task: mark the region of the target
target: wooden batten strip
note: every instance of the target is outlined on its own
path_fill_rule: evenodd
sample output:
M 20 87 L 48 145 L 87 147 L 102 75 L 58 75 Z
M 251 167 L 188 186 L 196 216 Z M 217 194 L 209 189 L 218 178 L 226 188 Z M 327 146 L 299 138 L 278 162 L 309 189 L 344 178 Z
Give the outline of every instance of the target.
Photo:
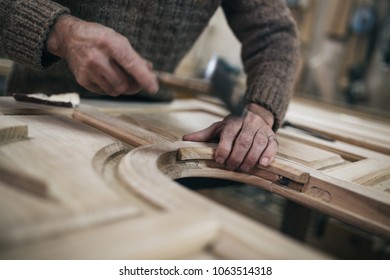
M 87 124 L 100 130 L 135 147 L 152 144 L 153 143 L 171 141 L 164 137 L 149 131 L 133 124 L 124 121 L 104 113 L 95 110 L 83 109 L 74 110 L 72 117 L 77 120 Z
M 12 125 L 14 126 L 10 126 L 0 127 L 0 143 L 3 142 L 25 139 L 28 137 L 28 126 L 26 125 Z
M 308 182 L 310 177 L 309 173 L 301 171 L 297 169 L 282 162 L 282 159 L 277 158 L 269 167 L 265 167 L 258 165 L 256 168 L 271 172 L 272 173 L 277 174 L 290 179 L 296 182 L 304 184 Z M 179 148 L 177 154 L 178 160 L 194 160 L 198 159 L 207 160 L 214 160 L 215 149 L 207 147 L 186 147 L 184 148 Z M 253 175 L 259 174 L 261 177 L 261 174 L 254 172 Z

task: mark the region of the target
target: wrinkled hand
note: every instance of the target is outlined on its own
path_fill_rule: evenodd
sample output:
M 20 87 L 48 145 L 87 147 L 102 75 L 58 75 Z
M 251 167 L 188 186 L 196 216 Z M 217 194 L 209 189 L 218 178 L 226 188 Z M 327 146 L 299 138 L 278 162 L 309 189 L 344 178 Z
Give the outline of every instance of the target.
M 188 141 L 194 141 L 205 142 L 214 140 L 219 137 L 219 143 L 215 153 L 215 160 L 221 164 L 225 164 L 226 168 L 230 170 L 240 169 L 247 172 L 251 170 L 255 165 L 259 164 L 263 166 L 268 166 L 274 159 L 276 155 L 278 145 L 275 134 L 272 129 L 274 118 L 271 112 L 258 105 L 252 103 L 248 105 L 247 114 L 243 117 L 239 117 L 231 115 L 227 116 L 224 120 L 215 123 L 209 127 L 201 131 L 183 136 L 183 140 Z
M 142 89 L 150 93 L 154 93 L 158 91 L 158 83 L 149 63 L 148 63 L 133 49 L 129 41 L 123 36 L 113 30 L 102 25 L 81 20 L 69 15 L 64 15 L 59 18 L 51 30 L 46 43 L 46 49 L 48 52 L 65 59 L 69 67 L 79 84 L 90 91 L 96 93 L 101 93 L 116 96 L 122 94 L 132 94 L 136 93 Z

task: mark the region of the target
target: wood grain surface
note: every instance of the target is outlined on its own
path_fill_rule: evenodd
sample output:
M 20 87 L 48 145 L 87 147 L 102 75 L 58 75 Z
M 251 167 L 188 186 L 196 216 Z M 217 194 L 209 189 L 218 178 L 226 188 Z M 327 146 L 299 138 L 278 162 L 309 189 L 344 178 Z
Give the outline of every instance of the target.
M 141 258 L 152 259 L 205 257 L 215 259 L 319 259 L 332 257 L 289 239 L 281 233 L 192 191 L 174 180 L 180 178 L 199 177 L 228 179 L 252 185 L 327 214 L 371 233 L 386 237 L 390 236 L 389 156 L 386 152 L 388 140 L 385 136 L 390 129 L 387 123 L 368 118 L 314 108 L 303 103 L 293 103 L 287 115 L 290 121 L 339 135 L 335 141 L 329 142 L 293 129 L 281 128 L 277 134 L 280 145 L 276 161 L 268 168 L 258 166 L 250 172 L 230 171 L 214 161 L 213 154 L 217 144 L 185 142 L 180 141 L 183 135 L 206 127 L 224 117 L 228 112 L 219 103 L 192 99 L 175 101 L 168 104 L 129 103 L 94 101 L 82 103 L 78 109 L 66 109 L 20 102 L 8 98 L 0 99 L 0 127 L 4 132 L 0 147 L 0 259 L 102 259 Z

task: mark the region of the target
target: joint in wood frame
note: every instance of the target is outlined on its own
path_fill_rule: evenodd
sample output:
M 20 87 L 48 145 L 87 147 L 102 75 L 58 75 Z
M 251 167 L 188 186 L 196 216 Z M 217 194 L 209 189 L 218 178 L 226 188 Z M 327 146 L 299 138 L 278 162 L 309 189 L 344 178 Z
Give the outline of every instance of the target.
M 282 176 L 280 176 L 280 178 L 274 183 L 277 183 L 279 185 L 290 188 L 291 189 L 295 190 L 299 192 L 303 192 L 302 191 L 304 184 L 297 182 L 294 181 L 286 177 Z

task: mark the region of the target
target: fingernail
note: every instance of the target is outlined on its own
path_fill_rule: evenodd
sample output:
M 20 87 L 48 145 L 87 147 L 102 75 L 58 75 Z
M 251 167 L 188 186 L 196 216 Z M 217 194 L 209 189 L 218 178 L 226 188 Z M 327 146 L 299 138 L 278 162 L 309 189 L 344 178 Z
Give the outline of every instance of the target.
M 269 158 L 265 157 L 261 159 L 260 164 L 264 166 L 268 166 L 269 162 Z

